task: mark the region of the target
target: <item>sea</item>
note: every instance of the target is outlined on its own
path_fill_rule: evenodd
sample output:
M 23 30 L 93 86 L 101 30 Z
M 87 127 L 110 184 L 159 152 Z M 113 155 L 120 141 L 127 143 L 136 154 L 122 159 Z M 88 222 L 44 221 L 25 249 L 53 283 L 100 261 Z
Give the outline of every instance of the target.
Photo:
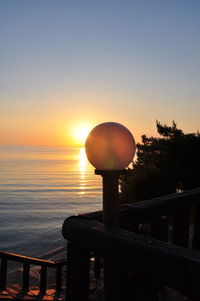
M 51 255 L 62 249 L 66 244 L 61 232 L 63 223 L 66 218 L 72 215 L 100 210 L 102 207 L 102 188 L 101 177 L 94 174 L 94 169 L 87 160 L 84 148 L 55 147 L 37 146 L 10 146 L 0 145 L 0 251 L 5 251 L 33 257 L 46 258 L 50 259 Z

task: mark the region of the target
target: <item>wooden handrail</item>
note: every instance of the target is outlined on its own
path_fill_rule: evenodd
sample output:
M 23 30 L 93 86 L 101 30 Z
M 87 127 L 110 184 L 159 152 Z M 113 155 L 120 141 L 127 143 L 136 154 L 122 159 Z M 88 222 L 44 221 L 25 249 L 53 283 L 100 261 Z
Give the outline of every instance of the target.
M 9 261 L 13 261 L 23 263 L 23 277 L 22 290 L 25 292 L 29 290 L 29 277 L 30 265 L 34 265 L 39 266 L 41 267 L 40 288 L 40 292 L 41 294 L 45 294 L 46 290 L 46 276 L 47 268 L 55 268 L 56 270 L 56 291 L 59 292 L 61 288 L 62 270 L 62 265 L 66 265 L 66 261 L 51 261 L 24 256 L 17 254 L 1 251 L 0 252 L 1 263 L 0 280 L 0 290 L 2 290 L 6 289 L 7 269 L 7 262 Z
M 138 202 L 135 202 L 130 204 L 120 205 L 119 208 L 119 213 L 120 221 L 122 225 L 128 221 L 130 217 L 138 219 L 145 218 L 154 215 L 170 212 L 176 208 L 180 208 L 186 205 L 189 206 L 200 204 L 200 188 L 190 190 L 179 193 L 176 193 L 156 198 Z M 93 219 L 98 221 L 102 221 L 102 211 L 95 212 L 84 214 L 78 215 L 89 219 Z
M 25 262 L 29 262 L 27 263 L 40 266 L 44 266 L 52 268 L 55 267 L 56 264 L 63 264 L 63 262 L 53 261 L 49 261 L 47 260 L 34 258 L 21 255 L 8 252 L 0 251 L 0 258 L 6 258 L 8 260 L 25 263 Z

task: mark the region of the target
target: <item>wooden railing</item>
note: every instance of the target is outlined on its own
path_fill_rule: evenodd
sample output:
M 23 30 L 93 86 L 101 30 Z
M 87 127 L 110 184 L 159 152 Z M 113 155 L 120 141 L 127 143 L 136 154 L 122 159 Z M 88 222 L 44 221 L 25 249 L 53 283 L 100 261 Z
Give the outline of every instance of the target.
M 51 261 L 23 256 L 11 253 L 5 252 L 0 252 L 1 263 L 0 278 L 0 290 L 5 290 L 6 288 L 7 276 L 7 269 L 8 261 L 12 261 L 19 262 L 23 264 L 22 290 L 23 292 L 27 292 L 29 289 L 29 278 L 30 266 L 32 265 L 41 267 L 40 274 L 40 294 L 44 294 L 46 293 L 47 281 L 47 268 L 52 268 L 56 270 L 56 275 L 55 280 L 56 286 L 56 290 L 58 293 L 61 289 L 62 281 L 62 266 L 66 264 L 65 260 L 61 262 L 57 261 Z
M 109 301 L 134 300 L 157 300 L 161 287 L 170 287 L 188 296 L 194 300 L 200 300 L 199 278 L 200 276 L 200 248 L 200 189 L 188 191 L 159 198 L 123 206 L 119 207 L 120 227 L 116 228 L 102 225 L 102 212 L 98 212 L 75 216 L 66 219 L 63 225 L 63 237 L 68 240 L 67 273 L 67 300 L 72 301 L 76 300 L 88 301 L 89 285 L 89 260 L 91 256 L 101 257 L 112 265 L 112 273 L 109 278 L 110 292 Z

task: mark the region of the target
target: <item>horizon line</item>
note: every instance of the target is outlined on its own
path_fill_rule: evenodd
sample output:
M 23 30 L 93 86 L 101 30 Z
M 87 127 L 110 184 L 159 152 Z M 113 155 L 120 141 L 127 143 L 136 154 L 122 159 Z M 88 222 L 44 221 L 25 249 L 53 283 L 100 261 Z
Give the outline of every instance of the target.
M 35 147 L 33 146 L 38 147 L 63 147 L 78 148 L 85 148 L 84 144 L 82 147 L 81 145 L 79 146 L 61 145 L 42 145 L 32 144 L 34 145 L 30 144 L 1 144 L 0 142 L 0 146 L 26 146 Z

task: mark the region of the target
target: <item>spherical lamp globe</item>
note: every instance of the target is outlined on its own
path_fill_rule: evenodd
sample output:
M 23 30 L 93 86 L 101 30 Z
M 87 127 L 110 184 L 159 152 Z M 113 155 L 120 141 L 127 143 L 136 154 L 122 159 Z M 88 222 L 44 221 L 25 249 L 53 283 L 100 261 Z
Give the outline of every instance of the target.
M 124 126 L 118 123 L 112 122 L 107 122 L 98 125 L 92 129 L 87 138 L 85 143 L 86 153 L 89 161 L 96 169 L 101 170 L 122 170 L 130 164 L 134 157 L 136 148 L 135 141 L 130 131 Z

